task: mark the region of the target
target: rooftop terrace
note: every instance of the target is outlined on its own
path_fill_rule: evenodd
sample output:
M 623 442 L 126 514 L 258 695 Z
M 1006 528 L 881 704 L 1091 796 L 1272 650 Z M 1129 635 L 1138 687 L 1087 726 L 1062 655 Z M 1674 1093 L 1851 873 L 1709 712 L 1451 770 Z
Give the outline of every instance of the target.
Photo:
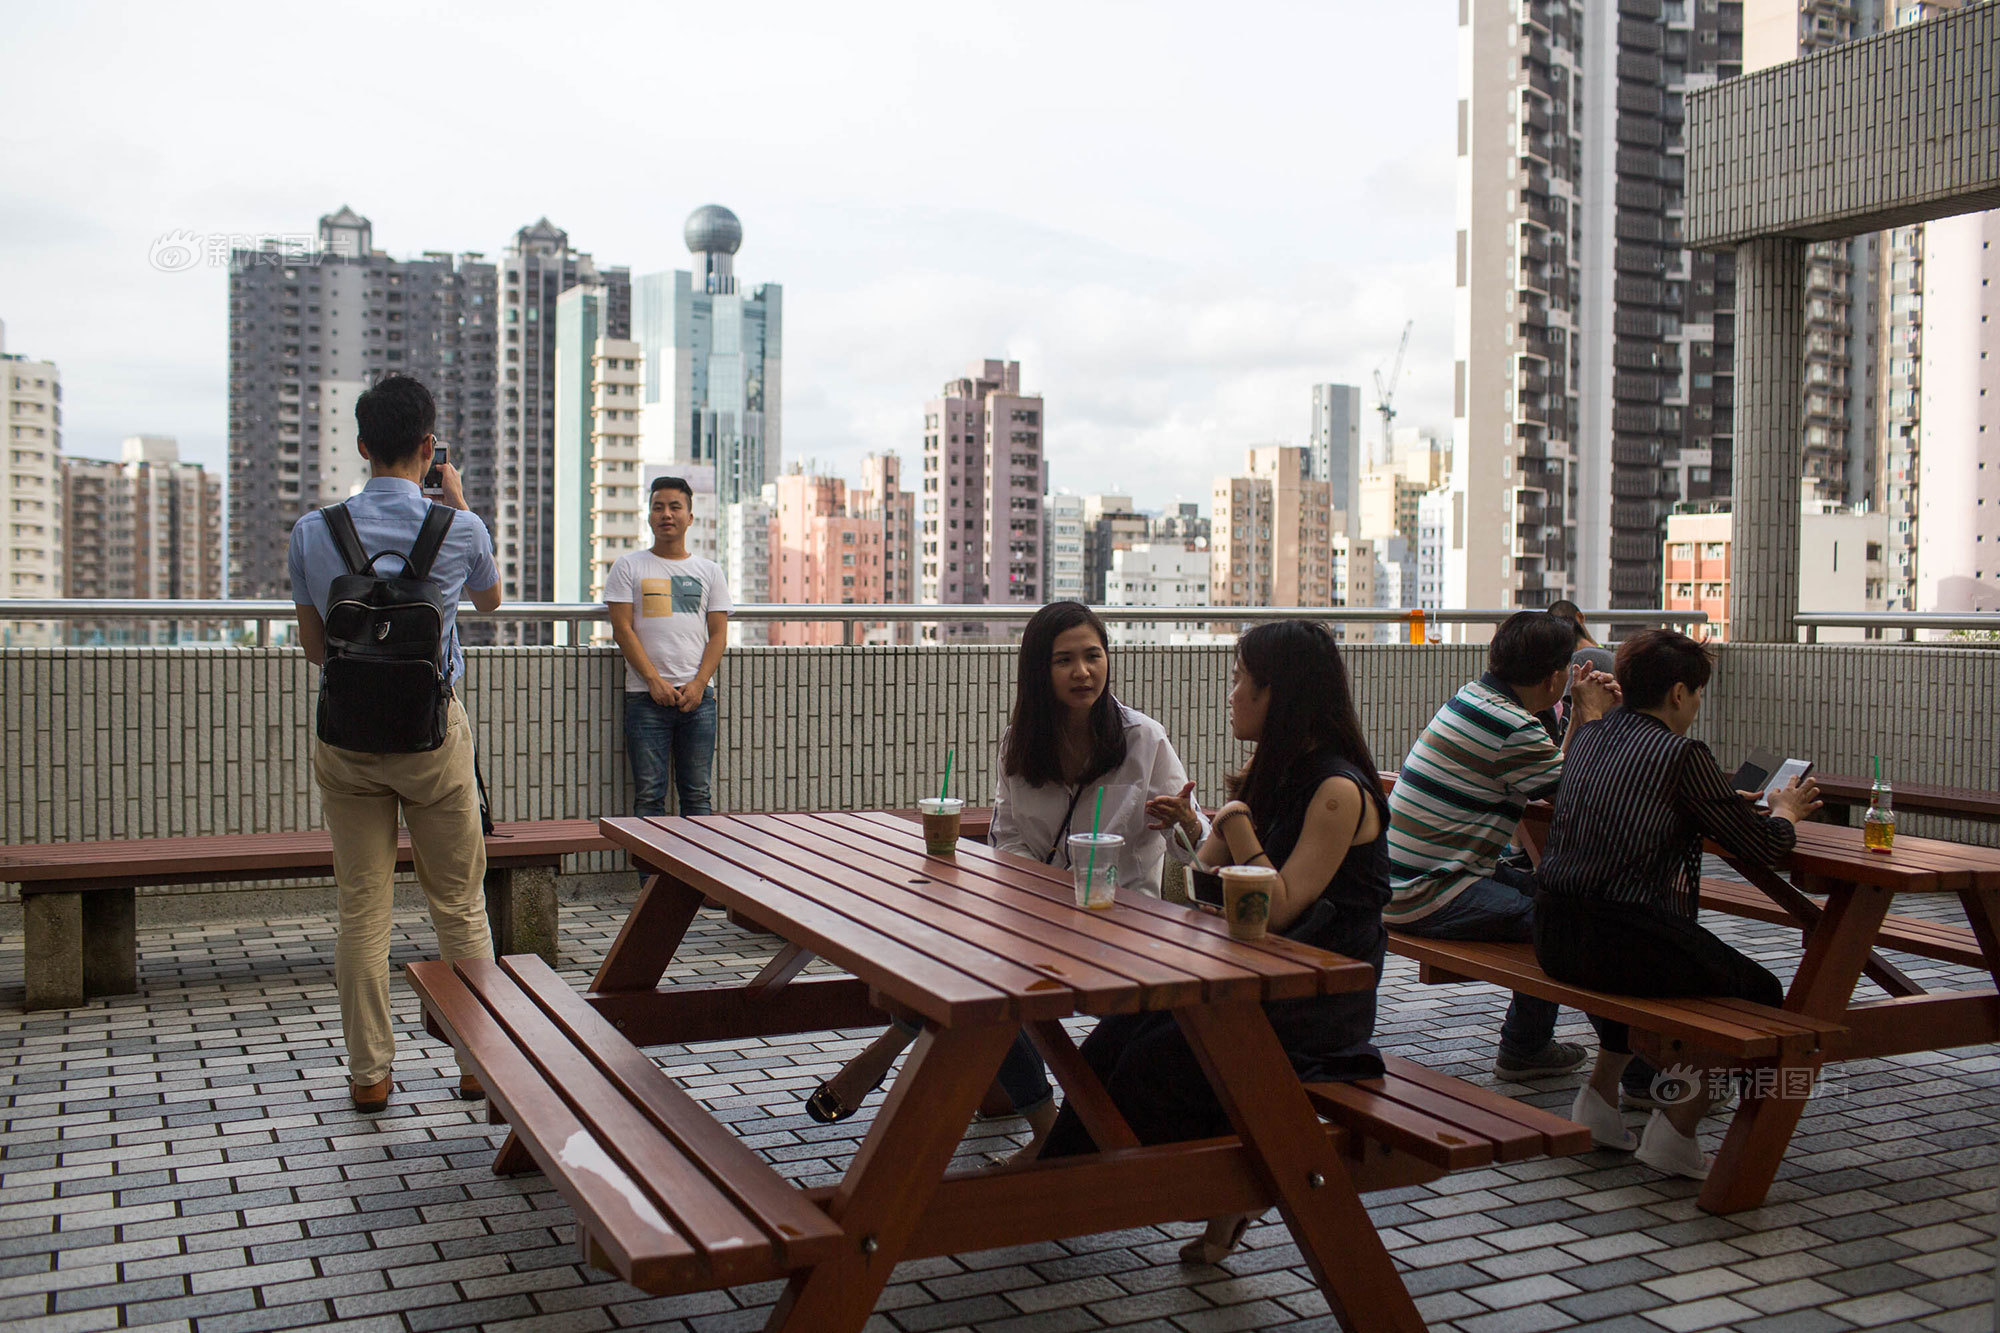
M 568 1208 L 541 1175 L 496 1179 L 489 1166 L 503 1131 L 449 1095 L 451 1053 L 422 1032 L 409 991 L 396 986 L 401 1095 L 382 1116 L 358 1116 L 345 1102 L 329 915 L 281 908 L 264 917 L 164 921 L 141 934 L 141 993 L 63 1013 L 21 1015 L 18 935 L 0 939 L 0 1038 L 11 1060 L 0 1117 L 0 1314 L 38 1330 L 135 1327 L 238 1331 L 319 1326 L 377 1330 L 642 1328 L 703 1333 L 759 1328 L 777 1292 L 767 1286 L 657 1300 L 579 1264 Z M 1371 1212 L 1431 1328 L 1476 1333 L 1530 1329 L 1991 1330 L 2000 1051 L 1985 1048 L 1841 1066 L 1813 1103 L 1766 1207 L 1721 1218 L 1697 1210 L 1694 1183 L 1667 1179 L 1610 1152 L 1460 1173 L 1426 1186 L 1370 1196 Z M 1027 1333 L 1114 1328 L 1159 1333 L 1336 1327 L 1274 1213 L 1221 1268 L 1183 1268 L 1175 1252 L 1192 1227 L 1147 1229 L 902 1265 L 869 1328 Z M 853 1122 L 820 1127 L 803 1116 L 800 1098 L 873 1034 L 854 1032 L 735 1045 L 655 1048 L 653 1057 L 786 1175 L 831 1181 L 858 1147 L 880 1095 Z M 1575 1079 L 1497 1085 L 1489 1067 L 1503 1001 L 1488 986 L 1417 986 L 1413 965 L 1391 957 L 1377 1039 L 1388 1049 L 1561 1113 Z M 564 905 L 562 974 L 582 988 L 626 915 L 628 892 L 570 896 Z M 704 913 L 676 982 L 747 974 L 765 961 L 770 945 Z M 1724 935 L 1785 976 L 1797 943 L 1779 928 L 1729 920 Z M 974 1125 L 960 1152 L 967 1166 L 1021 1138 L 1019 1121 Z M 398 913 L 394 961 L 418 959 L 434 948 L 421 911 Z M 1897 958 L 1920 981 L 1967 979 L 1948 965 Z M 1566 1010 L 1563 1036 L 1588 1042 L 1588 1029 Z
M 141 899 L 140 993 L 58 1013 L 22 1015 L 19 930 L 0 938 L 0 1035 L 15 1056 L 0 1122 L 0 1310 L 44 1327 L 644 1328 L 710 1330 L 761 1327 L 773 1289 L 656 1299 L 579 1264 L 567 1207 L 540 1175 L 499 1180 L 489 1168 L 501 1131 L 447 1093 L 450 1052 L 423 1034 L 410 992 L 396 983 L 402 1094 L 383 1117 L 358 1117 L 346 1104 L 326 894 L 201 894 L 199 885 Z M 2000 1048 L 1982 1047 L 1839 1066 L 1814 1102 L 1766 1206 L 1723 1218 L 1696 1208 L 1695 1189 L 1605 1152 L 1456 1174 L 1432 1185 L 1370 1196 L 1371 1211 L 1433 1329 L 1991 1329 Z M 313 827 L 319 819 L 305 767 L 311 674 L 293 649 L 70 649 L 0 651 L 0 723 L 15 772 L 0 805 L 0 842 Z M 718 797 L 729 810 L 906 806 L 946 744 L 958 744 L 967 795 L 983 795 L 1011 690 L 1013 649 L 996 647 L 742 649 L 724 671 Z M 1186 1228 L 1149 1229 L 901 1266 L 870 1327 L 886 1330 L 1321 1329 L 1335 1324 L 1274 1213 L 1223 1268 L 1184 1269 L 1175 1254 Z M 1754 744 L 1816 756 L 1826 771 L 1860 771 L 1878 750 L 1901 781 L 2000 788 L 1991 721 L 2000 707 L 2000 652 L 1974 645 L 1725 645 L 1700 730 L 1727 763 Z M 624 812 L 631 801 L 614 708 L 623 683 L 610 649 L 551 647 L 471 650 L 468 695 L 500 816 L 534 819 Z M 650 1052 L 781 1171 L 818 1184 L 842 1171 L 871 1121 L 813 1125 L 799 1099 L 873 1034 L 852 1032 Z M 1378 1037 L 1385 1048 L 1559 1112 L 1576 1080 L 1498 1085 L 1489 1068 L 1503 998 L 1489 986 L 1417 986 L 1414 965 L 1390 959 Z M 1115 687 L 1166 723 L 1204 785 L 1242 760 L 1223 723 L 1230 654 L 1226 645 L 1123 648 Z M 1390 767 L 1439 701 L 1481 665 L 1476 645 L 1355 645 L 1349 651 L 1364 723 Z M 561 972 L 583 989 L 629 908 L 634 881 L 609 856 L 579 860 L 562 882 Z M 771 945 L 705 913 L 677 982 L 753 973 Z M 1783 977 L 1797 964 L 1795 933 L 1727 918 L 1719 929 Z M 426 956 L 435 946 L 415 901 L 397 918 L 396 963 Z M 960 1159 L 975 1165 L 1023 1126 L 975 1124 Z M 1961 968 L 1896 956 L 1917 981 L 1972 984 Z M 1929 833 L 1991 842 L 1991 827 L 1932 820 Z M 1563 1036 L 1591 1040 L 1567 1010 Z

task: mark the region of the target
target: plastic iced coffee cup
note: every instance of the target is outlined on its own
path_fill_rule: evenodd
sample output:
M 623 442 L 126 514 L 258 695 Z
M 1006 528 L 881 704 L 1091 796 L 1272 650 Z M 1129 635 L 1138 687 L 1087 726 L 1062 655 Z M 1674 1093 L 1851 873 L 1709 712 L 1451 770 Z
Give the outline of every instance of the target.
M 1278 876 L 1274 869 L 1261 866 L 1230 866 L 1221 868 L 1218 873 L 1223 885 L 1225 918 L 1231 937 L 1242 940 L 1260 939 L 1265 936 L 1269 920 L 1272 895 Z
M 955 854 L 959 837 L 964 800 L 958 798 L 938 797 L 926 797 L 919 801 L 927 853 L 933 856 L 948 856 Z
M 1119 835 L 1082 833 L 1069 836 L 1067 846 L 1074 878 L 1076 906 L 1092 910 L 1107 910 L 1114 905 L 1117 880 L 1116 862 L 1125 840 Z

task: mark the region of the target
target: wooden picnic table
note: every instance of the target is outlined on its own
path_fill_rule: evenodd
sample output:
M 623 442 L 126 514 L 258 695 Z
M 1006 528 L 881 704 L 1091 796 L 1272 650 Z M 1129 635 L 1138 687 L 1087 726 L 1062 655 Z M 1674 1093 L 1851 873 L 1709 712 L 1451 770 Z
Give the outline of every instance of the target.
M 926 857 L 919 828 L 889 813 L 602 820 L 604 835 L 661 873 L 649 881 L 598 973 L 587 1003 L 636 1046 L 876 1024 L 885 1012 L 918 1018 L 925 1026 L 840 1185 L 811 1195 L 839 1230 L 840 1243 L 793 1266 L 768 1328 L 832 1333 L 863 1327 L 896 1263 L 909 1259 L 1278 1206 L 1334 1311 L 1354 1330 L 1422 1329 L 1423 1323 L 1360 1200 L 1371 1159 L 1352 1155 L 1343 1129 L 1322 1124 L 1266 1017 L 1264 1002 L 1361 990 L 1375 984 L 1372 967 L 1275 937 L 1253 945 L 1231 941 L 1222 922 L 1123 888 L 1108 912 L 1077 910 L 1067 874 L 963 840 L 954 858 Z M 1171 1010 L 1218 1090 L 1237 1137 L 1142 1148 L 1062 1027 L 1064 1017 Z M 1007 1049 L 1024 1025 L 1103 1151 L 1093 1156 L 945 1177 L 955 1149 Z M 785 947 L 747 987 L 659 986 L 704 894 L 786 940 Z M 850 975 L 793 980 L 815 955 Z
M 1805 1017 L 1842 1024 L 1806 1062 L 1811 1071 L 1829 1063 L 2000 1041 L 2000 850 L 1899 834 L 1891 854 L 1868 851 L 1859 828 L 1806 822 L 1798 826 L 1795 850 L 1779 870 L 1748 864 L 1715 844 L 1708 846 L 1805 929 L 1804 952 L 1783 1007 Z M 1960 900 L 1994 986 L 1929 993 L 1874 951 L 1896 895 L 1953 894 Z M 1800 1090 L 1768 1087 L 1754 1079 L 1736 1112 L 1699 1198 L 1711 1212 L 1734 1212 L 1762 1203 L 1807 1103 Z M 1539 802 L 1522 822 L 1522 840 L 1538 860 L 1550 810 Z M 1887 998 L 1856 1001 L 1853 994 L 1864 972 L 1887 993 Z M 1824 895 L 1823 905 L 1807 895 Z

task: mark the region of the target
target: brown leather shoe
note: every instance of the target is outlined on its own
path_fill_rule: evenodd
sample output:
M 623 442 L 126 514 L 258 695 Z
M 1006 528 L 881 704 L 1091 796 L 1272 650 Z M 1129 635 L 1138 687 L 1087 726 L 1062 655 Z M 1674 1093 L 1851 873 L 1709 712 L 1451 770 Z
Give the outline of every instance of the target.
M 350 1096 L 355 1110 L 364 1113 L 373 1113 L 382 1111 L 386 1108 L 392 1088 L 392 1078 L 385 1077 L 374 1084 L 350 1083 Z
M 483 1100 L 487 1095 L 476 1077 L 469 1075 L 461 1075 L 456 1095 L 462 1100 L 473 1101 Z

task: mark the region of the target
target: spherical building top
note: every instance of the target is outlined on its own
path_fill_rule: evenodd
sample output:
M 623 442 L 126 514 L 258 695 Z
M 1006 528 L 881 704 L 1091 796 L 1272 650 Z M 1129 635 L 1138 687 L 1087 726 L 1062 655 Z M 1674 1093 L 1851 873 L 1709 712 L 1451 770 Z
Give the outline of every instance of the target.
M 690 253 L 719 253 L 733 255 L 740 246 L 742 238 L 742 226 L 735 214 L 723 206 L 712 204 L 696 209 L 688 218 L 684 230 L 685 240 Z

